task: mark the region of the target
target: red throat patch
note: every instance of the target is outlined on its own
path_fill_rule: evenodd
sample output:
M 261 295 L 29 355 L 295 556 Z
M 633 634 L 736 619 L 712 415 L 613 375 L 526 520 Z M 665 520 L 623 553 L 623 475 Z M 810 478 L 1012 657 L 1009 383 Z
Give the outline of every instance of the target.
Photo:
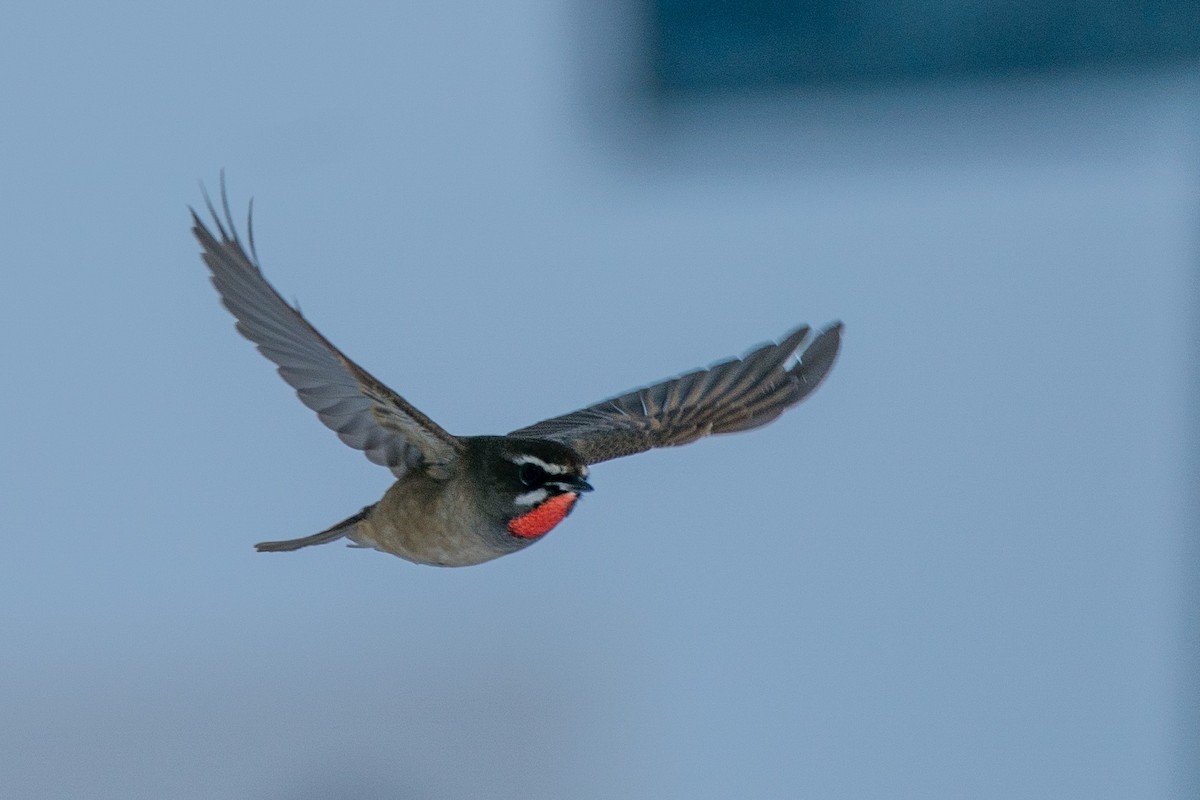
M 579 495 L 573 492 L 567 492 L 550 498 L 528 512 L 512 520 L 507 527 L 509 532 L 515 536 L 528 539 L 537 538 L 547 533 L 566 517 L 577 500 Z

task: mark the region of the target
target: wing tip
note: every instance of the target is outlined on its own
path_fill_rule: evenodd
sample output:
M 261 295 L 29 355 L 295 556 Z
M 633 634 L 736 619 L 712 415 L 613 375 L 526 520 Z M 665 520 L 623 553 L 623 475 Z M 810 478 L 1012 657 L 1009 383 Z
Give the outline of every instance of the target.
M 798 362 L 788 371 L 809 386 L 806 395 L 816 388 L 830 372 L 840 352 L 842 333 L 844 329 L 844 323 L 836 319 L 818 333 L 798 356 Z

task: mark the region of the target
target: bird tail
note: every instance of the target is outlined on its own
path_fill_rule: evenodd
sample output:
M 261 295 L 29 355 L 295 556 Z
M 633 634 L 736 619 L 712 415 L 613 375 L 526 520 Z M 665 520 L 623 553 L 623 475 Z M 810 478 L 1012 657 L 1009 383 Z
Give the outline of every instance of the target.
M 255 547 L 258 552 L 283 552 L 292 551 L 312 545 L 326 544 L 352 534 L 357 524 L 363 520 L 374 506 L 364 508 L 356 514 L 321 532 L 297 539 L 256 543 Z

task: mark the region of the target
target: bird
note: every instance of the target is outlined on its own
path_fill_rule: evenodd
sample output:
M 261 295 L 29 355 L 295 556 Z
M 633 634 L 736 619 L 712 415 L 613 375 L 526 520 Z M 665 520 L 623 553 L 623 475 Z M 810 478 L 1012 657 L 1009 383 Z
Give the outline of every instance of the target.
M 388 468 L 396 479 L 378 502 L 320 532 L 299 538 L 255 544 L 258 552 L 284 552 L 346 539 L 351 547 L 370 548 L 419 564 L 449 567 L 477 565 L 523 549 L 540 540 L 574 509 L 582 494 L 592 491 L 589 466 L 656 448 L 683 445 L 711 435 L 746 431 L 766 425 L 811 394 L 822 382 L 838 358 L 843 324 L 836 320 L 814 336 L 808 325 L 797 326 L 776 342 L 768 342 L 744 354 L 500 435 L 453 436 L 337 348 L 265 279 L 254 243 L 253 202 L 248 206 L 245 245 L 234 224 L 222 174 L 220 215 L 207 192 L 203 192 L 211 227 L 191 208 L 192 230 L 221 301 L 236 319 L 236 329 L 256 346 L 308 407 L 350 447 L 363 451 L 371 462 Z

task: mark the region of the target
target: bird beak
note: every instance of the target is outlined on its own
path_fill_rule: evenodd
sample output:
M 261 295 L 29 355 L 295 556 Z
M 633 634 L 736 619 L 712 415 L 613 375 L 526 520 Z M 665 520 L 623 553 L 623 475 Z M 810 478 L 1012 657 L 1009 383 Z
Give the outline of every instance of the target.
M 580 493 L 593 491 L 593 487 L 584 479 L 578 476 L 571 476 L 560 480 L 556 480 L 554 483 L 559 486 L 565 491 L 570 491 Z

